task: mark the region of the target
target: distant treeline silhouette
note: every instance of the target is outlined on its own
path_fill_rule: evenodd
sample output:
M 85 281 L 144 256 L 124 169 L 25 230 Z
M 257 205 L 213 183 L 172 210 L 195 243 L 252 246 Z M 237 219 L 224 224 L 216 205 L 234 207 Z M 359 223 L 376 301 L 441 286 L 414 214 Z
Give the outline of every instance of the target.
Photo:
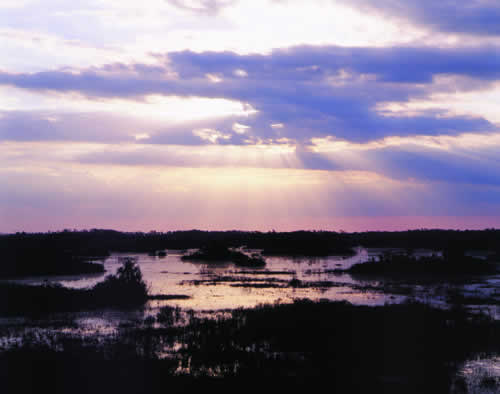
M 245 246 L 252 249 L 261 249 L 263 255 L 316 256 L 325 256 L 335 254 L 351 254 L 354 246 L 377 247 L 395 247 L 408 249 L 423 248 L 446 251 L 451 250 L 462 255 L 462 251 L 478 249 L 491 251 L 500 255 L 500 230 L 465 231 L 443 230 L 418 230 L 399 232 L 371 232 L 353 233 L 320 231 L 268 232 L 230 231 L 202 231 L 198 230 L 163 232 L 122 232 L 111 230 L 94 229 L 86 231 L 74 231 L 66 230 L 59 232 L 37 233 L 21 233 L 0 235 L 0 277 L 51 274 L 66 274 L 102 272 L 102 266 L 88 262 L 91 258 L 108 256 L 112 252 L 129 252 L 152 253 L 167 249 L 183 249 L 202 248 L 214 243 L 230 247 Z

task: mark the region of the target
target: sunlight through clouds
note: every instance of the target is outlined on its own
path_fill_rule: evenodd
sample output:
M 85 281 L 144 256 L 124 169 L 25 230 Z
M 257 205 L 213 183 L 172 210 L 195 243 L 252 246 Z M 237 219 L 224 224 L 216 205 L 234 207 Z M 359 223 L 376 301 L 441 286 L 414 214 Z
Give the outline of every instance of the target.
M 107 227 L 131 223 L 138 228 L 147 225 L 161 229 L 195 227 L 268 229 L 272 222 L 280 229 L 319 228 L 341 219 L 344 227 L 362 226 L 362 217 L 372 224 L 377 216 L 386 227 L 403 225 L 403 217 L 420 218 L 420 223 L 433 223 L 433 218 L 451 218 L 443 223 L 458 223 L 455 217 L 476 218 L 488 214 L 500 216 L 500 115 L 497 107 L 500 100 L 500 8 L 495 2 L 474 2 L 465 7 L 458 2 L 343 0 L 152 0 L 140 3 L 134 0 L 25 0 L 0 2 L 0 44 L 4 52 L 0 64 L 0 232 L 16 228 L 16 217 L 33 217 L 32 229 L 46 230 L 49 212 L 61 212 L 52 225 L 67 223 L 63 216 L 74 214 L 74 222 L 83 227 L 91 222 Z
M 498 103 L 500 103 L 500 83 L 482 90 L 467 92 L 435 93 L 423 100 L 412 100 L 408 102 L 400 103 L 384 103 L 378 107 L 378 111 L 387 111 L 389 114 L 399 116 L 411 116 L 423 111 L 432 110 L 438 110 L 443 112 L 443 116 L 454 116 L 458 115 L 477 116 L 481 116 L 493 123 L 500 124 L 500 111 L 498 111 Z
M 17 110 L 24 110 L 68 112 L 76 113 L 81 112 L 120 114 L 125 114 L 129 116 L 169 122 L 191 121 L 196 120 L 218 118 L 230 116 L 239 116 L 248 117 L 258 112 L 248 104 L 230 100 L 198 97 L 186 98 L 182 97 L 155 95 L 149 95 L 139 100 L 130 100 L 115 98 L 94 100 L 77 94 L 59 94 L 47 95 L 42 93 L 20 92 L 16 89 L 0 87 L 0 111 Z

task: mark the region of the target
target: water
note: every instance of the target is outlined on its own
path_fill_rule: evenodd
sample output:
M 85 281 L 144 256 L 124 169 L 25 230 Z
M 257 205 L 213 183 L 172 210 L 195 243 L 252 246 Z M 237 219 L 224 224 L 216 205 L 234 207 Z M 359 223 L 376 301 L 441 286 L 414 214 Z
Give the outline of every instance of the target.
M 493 357 L 491 358 L 479 358 L 470 360 L 463 365 L 454 383 L 454 387 L 458 393 L 459 391 L 459 387 L 469 393 L 486 394 L 494 394 L 499 392 L 500 386 L 500 357 Z
M 90 275 L 35 277 L 12 280 L 18 283 L 28 284 L 57 283 L 70 288 L 89 288 L 104 279 L 106 275 L 114 274 L 121 265 L 120 258 L 125 256 L 136 258 L 152 295 L 185 295 L 191 298 L 165 301 L 150 301 L 144 309 L 127 311 L 113 309 L 48 315 L 41 321 L 32 321 L 27 318 L 0 318 L 0 347 L 9 347 L 8 341 L 16 341 L 26 332 L 43 330 L 74 333 L 80 336 L 105 336 L 114 334 L 120 326 L 128 324 L 132 325 L 158 313 L 160 307 L 165 305 L 178 306 L 185 310 L 191 309 L 198 313 L 216 315 L 217 311 L 242 307 L 252 307 L 262 303 L 291 302 L 295 299 L 307 298 L 315 300 L 326 299 L 335 301 L 344 300 L 357 305 L 380 305 L 403 302 L 409 298 L 427 302 L 440 307 L 448 307 L 448 296 L 451 291 L 467 296 L 485 297 L 493 302 L 489 305 L 475 306 L 500 319 L 500 308 L 492 301 L 499 300 L 500 276 L 471 278 L 467 281 L 419 284 L 385 279 L 355 280 L 348 274 L 335 272 L 376 257 L 385 251 L 398 252 L 394 249 L 372 249 L 358 248 L 353 256 L 332 256 L 319 258 L 267 257 L 266 267 L 259 269 L 238 267 L 231 263 L 209 264 L 181 261 L 182 251 L 169 250 L 164 258 L 134 253 L 116 253 L 104 260 L 105 274 Z M 499 358 L 487 359 L 471 360 L 461 368 L 462 385 L 466 385 L 470 392 L 490 392 L 487 384 L 499 381 Z M 430 256 L 432 251 L 418 250 L 413 252 L 417 256 Z M 289 285 L 292 280 L 300 284 L 294 287 Z M 477 387 L 483 387 L 484 391 L 477 391 Z
M 250 269 L 240 268 L 231 263 L 209 264 L 181 260 L 182 252 L 175 250 L 168 250 L 165 258 L 135 253 L 114 253 L 104 261 L 105 273 L 96 275 L 38 277 L 18 279 L 14 282 L 27 284 L 58 283 L 70 288 L 84 288 L 93 286 L 104 279 L 105 275 L 114 274 L 121 264 L 119 259 L 125 256 L 136 257 L 151 294 L 160 295 L 187 295 L 190 299 L 163 301 L 151 301 L 147 307 L 153 309 L 166 304 L 200 311 L 205 310 L 231 309 L 241 307 L 252 307 L 261 303 L 290 302 L 299 298 L 338 300 L 344 300 L 359 305 L 383 305 L 387 303 L 402 302 L 409 297 L 441 306 L 446 306 L 449 292 L 454 291 L 467 296 L 483 296 L 495 300 L 499 297 L 500 277 L 476 278 L 469 281 L 456 283 L 429 283 L 423 286 L 388 279 L 355 280 L 348 274 L 340 274 L 334 270 L 347 269 L 357 263 L 364 262 L 379 255 L 389 249 L 373 249 L 357 248 L 354 256 L 331 256 L 318 258 L 308 257 L 266 257 L 267 265 L 261 269 Z M 493 316 L 500 317 L 499 305 L 485 305 Z M 435 252 L 424 250 L 418 250 L 413 253 L 417 256 L 427 256 Z M 295 279 L 309 285 L 292 287 L 288 284 Z M 398 252 L 397 248 L 389 250 L 393 252 Z
M 115 253 L 104 261 L 105 273 L 97 275 L 34 277 L 17 279 L 13 282 L 27 284 L 58 283 L 71 288 L 84 288 L 93 286 L 104 279 L 105 275 L 114 274 L 121 264 L 120 257 L 136 257 L 151 294 L 160 295 L 188 295 L 191 299 L 167 301 L 169 305 L 177 305 L 187 308 L 198 310 L 230 309 L 240 307 L 252 307 L 261 303 L 273 303 L 279 300 L 285 302 L 300 298 L 346 300 L 355 304 L 382 305 L 393 300 L 389 296 L 372 292 L 362 292 L 353 290 L 352 285 L 359 284 L 348 275 L 334 275 L 329 271 L 348 268 L 354 264 L 368 260 L 374 254 L 360 247 L 353 257 L 333 256 L 322 258 L 267 257 L 267 266 L 262 269 L 242 269 L 231 263 L 211 264 L 182 261 L 180 251 L 168 250 L 168 255 L 164 258 L 134 253 Z M 326 282 L 335 282 L 335 287 L 323 288 L 293 288 L 251 287 L 256 284 L 263 286 L 273 283 L 284 286 L 293 278 L 303 281 Z M 233 278 L 231 282 L 219 280 L 223 278 L 228 279 Z M 155 301 L 150 304 L 166 303 L 163 301 Z M 240 287 L 243 283 L 247 287 Z

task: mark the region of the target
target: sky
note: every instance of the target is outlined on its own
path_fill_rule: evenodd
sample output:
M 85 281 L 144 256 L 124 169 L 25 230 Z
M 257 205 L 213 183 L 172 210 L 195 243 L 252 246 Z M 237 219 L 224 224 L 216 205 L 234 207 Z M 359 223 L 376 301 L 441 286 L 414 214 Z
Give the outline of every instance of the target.
M 103 228 L 133 231 L 198 229 L 213 230 L 399 230 L 423 228 L 484 229 L 500 226 L 500 0 L 249 0 L 0 0 L 0 232 Z

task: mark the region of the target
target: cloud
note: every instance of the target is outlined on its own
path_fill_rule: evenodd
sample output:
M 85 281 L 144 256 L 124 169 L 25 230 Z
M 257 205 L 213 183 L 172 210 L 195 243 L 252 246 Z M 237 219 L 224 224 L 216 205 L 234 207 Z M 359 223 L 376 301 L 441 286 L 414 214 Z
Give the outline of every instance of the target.
M 36 111 L 25 112 L 21 111 L 0 112 L 0 141 L 71 141 L 108 143 L 127 142 L 133 142 L 135 136 L 145 125 L 118 116 L 108 116 L 96 113 L 83 113 L 79 114 Z
M 217 139 L 221 143 L 254 143 L 259 140 L 275 140 L 287 138 L 303 143 L 315 137 L 328 135 L 353 141 L 368 141 L 392 135 L 434 135 L 495 130 L 495 126 L 481 116 L 452 114 L 443 109 L 423 110 L 414 115 L 396 116 L 376 109 L 383 102 L 405 102 L 415 98 L 424 99 L 440 89 L 483 89 L 500 77 L 500 57 L 491 55 L 500 52 L 497 47 L 442 49 L 404 47 L 396 48 L 352 48 L 303 46 L 274 51 L 268 55 L 240 55 L 229 52 L 217 53 L 213 52 L 195 53 L 187 51 L 168 54 L 163 64 L 154 65 L 132 64 L 111 64 L 104 67 L 68 71 L 60 70 L 26 74 L 0 73 L 0 83 L 28 90 L 85 94 L 91 99 L 109 99 L 116 98 L 140 101 L 151 95 L 224 99 L 245 103 L 259 111 L 247 119 L 221 120 L 222 124 L 206 124 L 200 128 L 217 130 L 228 137 Z M 442 75 L 466 77 L 475 82 L 448 84 L 435 83 L 437 77 Z M 245 136 L 234 131 L 234 121 L 251 127 Z M 243 78 L 234 72 L 245 69 L 247 76 Z M 218 82 L 214 83 L 207 75 L 218 75 Z M 153 137 L 150 142 L 158 142 L 163 138 Z M 271 127 L 277 123 L 284 124 L 282 128 Z
M 494 109 L 500 93 L 500 3 L 490 0 L 453 1 L 363 0 L 314 1 L 290 0 L 152 0 L 140 3 L 134 0 L 109 1 L 9 0 L 2 7 L 0 38 L 6 45 L 0 69 L 0 231 L 84 226 L 148 229 L 153 228 L 217 227 L 288 228 L 334 223 L 337 216 L 353 217 L 500 215 L 500 125 Z
M 130 167 L 173 168 L 224 168 L 289 169 L 334 172 L 360 172 L 369 173 L 397 182 L 411 182 L 421 185 L 436 185 L 440 184 L 499 188 L 500 184 L 500 163 L 497 158 L 497 153 L 500 148 L 500 134 L 451 137 L 438 137 L 431 139 L 383 140 L 362 144 L 354 144 L 337 140 L 331 141 L 332 149 L 315 140 L 315 145 L 271 145 L 231 146 L 214 144 L 198 138 L 192 133 L 193 143 L 189 145 L 185 143 L 187 136 L 178 136 L 183 144 L 179 145 L 148 144 L 148 139 L 142 139 L 133 144 L 95 142 L 91 144 L 48 142 L 31 145 L 25 141 L 8 143 L 1 150 L 2 162 L 5 167 L 48 161 L 68 164 Z
M 233 116 L 228 116 L 220 118 L 167 123 L 131 116 L 126 114 L 93 112 L 76 113 L 39 111 L 0 111 L 0 141 L 36 142 L 37 141 L 82 142 L 112 144 L 121 143 L 137 144 L 184 145 L 235 144 L 239 145 L 246 144 L 243 139 L 251 138 L 234 131 L 232 124 L 241 117 Z M 208 134 L 198 132 L 205 129 L 210 130 L 216 130 L 226 138 L 214 139 L 206 138 Z
M 382 141 L 361 145 L 344 144 L 333 150 L 316 150 L 315 146 L 297 150 L 297 156 L 305 168 L 318 169 L 333 171 L 372 171 L 391 179 L 402 181 L 412 180 L 424 184 L 439 184 L 500 187 L 500 163 L 495 156 L 500 148 L 499 134 L 492 134 L 483 136 L 477 135 L 466 137 L 449 137 L 448 142 L 437 140 L 432 144 L 425 140 L 404 141 L 389 143 Z M 484 142 L 478 145 L 477 140 Z
M 284 147 L 270 146 L 193 146 L 187 147 L 138 144 L 91 144 L 46 142 L 42 143 L 14 142 L 0 144 L 0 183 L 0 214 L 3 231 L 73 227 L 110 227 L 142 229 L 166 229 L 209 226 L 262 228 L 268 225 L 287 229 L 289 225 L 324 227 L 327 222 L 334 223 L 337 216 L 356 217 L 500 215 L 500 170 L 496 153 L 500 144 L 498 136 L 489 135 L 487 139 L 477 136 L 436 138 L 432 147 L 431 140 L 381 141 L 364 144 L 353 144 L 335 140 L 344 148 L 328 152 L 327 148 L 314 153 L 315 146 Z M 359 229 L 367 227 L 361 223 Z
M 223 8 L 228 7 L 236 3 L 237 0 L 164 0 L 168 3 L 172 5 L 181 9 L 204 14 L 209 14 L 213 15 L 219 13 Z
M 421 0 L 417 1 L 405 0 L 341 0 L 344 4 L 358 9 L 364 7 L 371 11 L 378 11 L 391 16 L 396 16 L 429 27 L 433 30 L 456 33 L 464 33 L 482 35 L 500 35 L 500 4 L 495 0 L 469 0 L 465 2 L 454 0 Z
M 263 78 L 271 76 L 277 80 L 308 80 L 321 79 L 327 76 L 335 77 L 340 70 L 352 71 L 357 74 L 376 75 L 379 81 L 413 83 L 431 83 L 434 75 L 445 74 L 466 75 L 481 79 L 497 79 L 500 75 L 499 67 L 500 62 L 499 58 L 500 48 L 495 46 L 472 47 L 462 48 L 403 47 L 371 48 L 327 46 L 299 46 L 285 49 L 277 49 L 268 55 L 240 55 L 230 52 L 210 52 L 196 53 L 188 51 L 178 52 L 168 54 L 174 68 L 182 75 L 188 77 L 199 76 L 206 73 L 219 73 L 228 78 L 235 70 L 243 69 L 251 76 Z
M 376 48 L 352 48 L 325 46 L 303 46 L 276 50 L 268 55 L 240 55 L 230 52 L 209 52 L 197 53 L 186 51 L 166 54 L 170 65 L 121 64 L 117 63 L 97 68 L 49 71 L 34 73 L 0 73 L 0 83 L 27 89 L 57 91 L 76 91 L 93 96 L 138 96 L 150 94 L 218 96 L 224 94 L 248 94 L 247 89 L 257 82 L 257 93 L 269 93 L 272 89 L 263 89 L 269 81 L 274 81 L 273 90 L 281 83 L 325 82 L 335 86 L 345 86 L 357 81 L 387 83 L 430 84 L 436 75 L 463 75 L 486 80 L 494 80 L 500 78 L 500 48 L 491 46 L 475 48 L 430 48 L 408 47 Z M 206 77 L 210 75 L 220 75 L 220 83 L 214 84 Z M 234 73 L 244 69 L 249 78 L 242 78 Z M 176 72 L 181 78 L 175 78 L 171 71 Z M 295 89 L 293 84 L 288 91 Z

